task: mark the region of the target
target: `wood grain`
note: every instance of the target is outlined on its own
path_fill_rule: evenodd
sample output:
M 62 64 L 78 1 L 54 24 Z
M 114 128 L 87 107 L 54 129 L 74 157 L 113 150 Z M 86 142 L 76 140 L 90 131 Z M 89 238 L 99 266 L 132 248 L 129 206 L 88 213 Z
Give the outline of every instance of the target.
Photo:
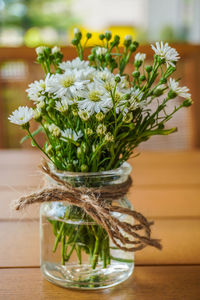
M 0 300 L 36 299 L 40 300 L 69 299 L 90 299 L 139 300 L 195 300 L 200 299 L 200 266 L 188 266 L 192 264 L 200 264 L 200 201 L 200 151 L 159 153 L 144 152 L 141 156 L 130 161 L 133 167 L 134 185 L 129 194 L 129 198 L 136 209 L 155 219 L 155 224 L 153 228 L 153 237 L 162 238 L 163 250 L 159 251 L 149 247 L 135 254 L 136 268 L 133 277 L 118 287 L 96 292 L 76 291 L 59 288 L 49 283 L 43 279 L 38 268 L 40 264 L 39 257 L 39 205 L 34 205 L 21 213 L 11 212 L 10 207 L 10 202 L 24 192 L 29 192 L 42 184 L 41 175 L 38 171 L 37 166 L 41 160 L 38 151 L 19 151 L 0 151 L 0 266 Z
M 0 299 L 3 300 L 7 299 L 12 300 L 30 300 L 34 299 L 41 300 L 61 300 L 65 299 L 70 300 L 100 300 L 98 299 L 105 300 L 199 300 L 200 290 L 200 266 L 164 266 L 149 267 L 136 267 L 133 276 L 119 286 L 108 289 L 96 291 L 80 291 L 61 288 L 50 283 L 43 279 L 39 269 L 0 269 Z

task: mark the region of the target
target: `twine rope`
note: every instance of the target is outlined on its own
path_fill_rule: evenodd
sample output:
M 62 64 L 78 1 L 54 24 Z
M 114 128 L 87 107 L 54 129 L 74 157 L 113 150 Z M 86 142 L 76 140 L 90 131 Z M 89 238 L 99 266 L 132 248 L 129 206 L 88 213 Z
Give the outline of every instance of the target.
M 94 221 L 105 229 L 113 242 L 119 249 L 130 252 L 141 250 L 147 246 L 152 246 L 159 249 L 163 249 L 160 243 L 160 240 L 151 238 L 151 230 L 150 226 L 154 223 L 148 221 L 142 214 L 136 211 L 114 205 L 112 205 L 112 199 L 116 200 L 122 198 L 128 191 L 132 183 L 130 175 L 127 180 L 122 183 L 95 188 L 79 187 L 74 187 L 67 182 L 59 178 L 56 174 L 52 173 L 49 166 L 45 160 L 41 166 L 42 171 L 53 179 L 56 184 L 45 187 L 41 190 L 26 196 L 19 198 L 14 204 L 14 209 L 19 210 L 30 204 L 54 201 L 65 201 L 70 204 L 77 206 L 83 209 L 85 213 L 89 215 Z M 118 213 L 132 217 L 135 220 L 133 225 L 125 221 L 121 221 L 115 217 L 113 213 Z M 138 232 L 142 229 L 142 233 Z

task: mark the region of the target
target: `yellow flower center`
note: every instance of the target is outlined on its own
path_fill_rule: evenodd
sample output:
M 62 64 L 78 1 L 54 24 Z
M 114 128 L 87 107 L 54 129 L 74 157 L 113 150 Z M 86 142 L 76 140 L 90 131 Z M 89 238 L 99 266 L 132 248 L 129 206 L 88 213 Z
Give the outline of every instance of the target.
M 99 102 L 100 100 L 101 93 L 98 91 L 90 91 L 89 94 L 89 99 L 94 102 Z
M 42 89 L 45 89 L 45 83 L 41 83 L 40 85 Z
M 114 87 L 112 83 L 110 82 L 106 82 L 104 86 L 107 91 L 111 91 L 113 88 Z
M 67 88 L 73 85 L 75 81 L 74 77 L 72 76 L 68 76 L 70 77 L 66 77 L 63 81 L 63 85 L 66 89 Z

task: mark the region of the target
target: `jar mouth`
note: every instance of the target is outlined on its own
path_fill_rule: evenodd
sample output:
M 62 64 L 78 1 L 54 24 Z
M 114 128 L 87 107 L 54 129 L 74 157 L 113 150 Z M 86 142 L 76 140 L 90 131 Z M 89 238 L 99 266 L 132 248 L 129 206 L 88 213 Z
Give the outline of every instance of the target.
M 127 176 L 131 173 L 132 169 L 132 167 L 129 163 L 125 162 L 121 165 L 121 166 L 115 169 L 110 170 L 106 171 L 94 172 L 74 172 L 58 170 L 52 163 L 49 163 L 50 168 L 54 174 L 60 177 L 80 177 L 85 177 L 89 178 L 98 177 L 104 177 L 123 176 Z

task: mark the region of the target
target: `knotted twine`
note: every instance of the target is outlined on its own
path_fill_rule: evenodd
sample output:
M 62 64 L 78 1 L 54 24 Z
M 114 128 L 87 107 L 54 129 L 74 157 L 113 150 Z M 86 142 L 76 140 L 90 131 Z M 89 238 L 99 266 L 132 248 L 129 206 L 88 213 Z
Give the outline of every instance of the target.
M 59 178 L 56 174 L 52 173 L 48 164 L 45 160 L 41 166 L 42 171 L 53 179 L 55 183 L 54 185 L 44 187 L 42 190 L 20 198 L 15 202 L 14 206 L 17 211 L 29 204 L 53 201 L 65 201 L 70 204 L 77 206 L 83 209 L 85 213 L 89 215 L 95 222 L 104 228 L 115 245 L 120 249 L 131 252 L 141 250 L 147 246 L 152 246 L 159 249 L 163 249 L 158 239 L 151 239 L 151 230 L 150 226 L 154 223 L 149 221 L 142 214 L 136 211 L 114 205 L 112 205 L 112 201 L 122 198 L 128 191 L 132 184 L 131 176 L 123 183 L 94 188 L 80 187 L 74 187 L 69 183 Z M 132 217 L 135 220 L 133 225 L 125 221 L 121 221 L 115 217 L 113 213 L 118 213 Z M 143 234 L 138 233 L 142 230 Z

